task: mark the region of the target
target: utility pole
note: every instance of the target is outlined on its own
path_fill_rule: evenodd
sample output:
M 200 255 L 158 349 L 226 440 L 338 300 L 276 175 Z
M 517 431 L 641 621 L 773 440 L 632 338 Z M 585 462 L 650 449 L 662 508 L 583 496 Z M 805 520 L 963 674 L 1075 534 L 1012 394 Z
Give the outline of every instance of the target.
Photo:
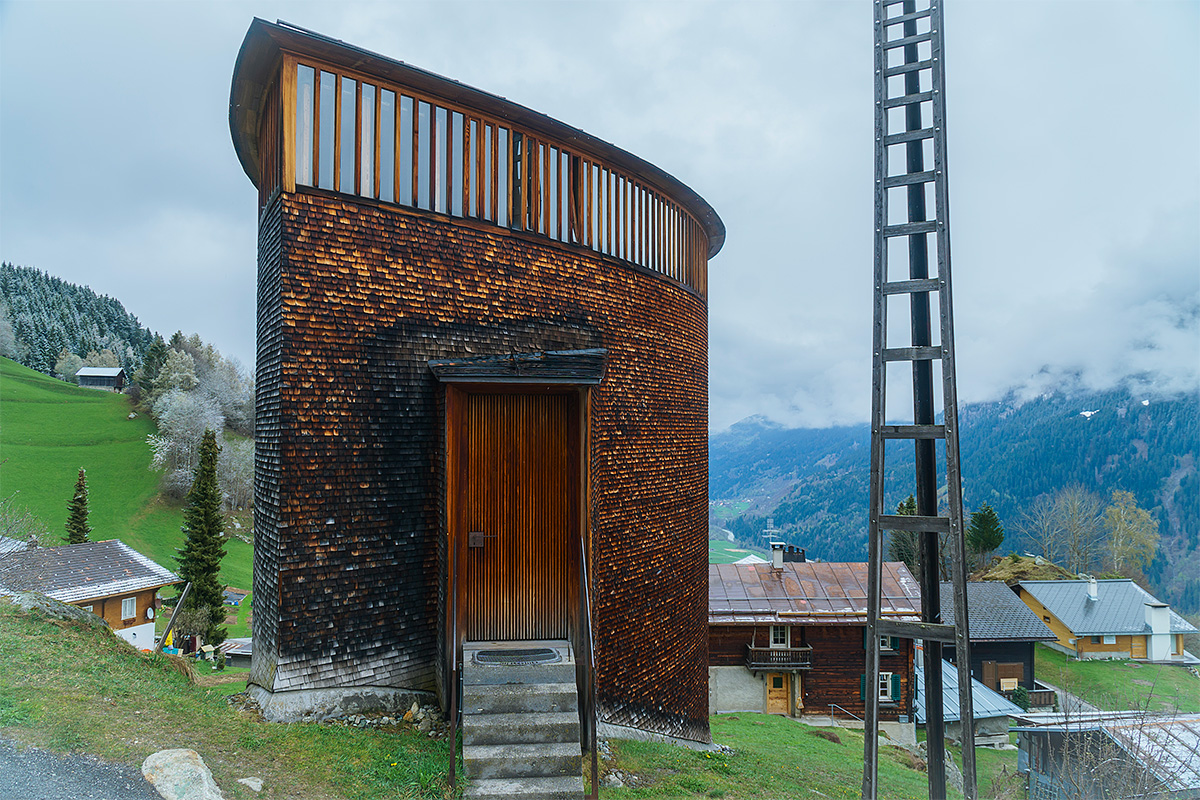
M 974 737 L 959 450 L 950 269 L 949 203 L 946 164 L 945 99 L 942 0 L 874 0 L 875 74 L 875 252 L 868 601 L 866 703 L 863 798 L 878 798 L 879 656 L 881 635 L 923 640 L 929 798 L 945 799 L 942 645 L 954 643 L 958 662 L 963 743 L 964 795 L 976 799 Z M 880 619 L 883 536 L 890 530 L 914 531 L 918 535 L 923 620 L 919 623 Z M 895 516 L 885 505 L 885 443 L 910 440 L 914 442 L 916 516 Z M 886 384 L 889 364 L 910 365 L 913 397 L 912 423 L 887 424 Z M 940 612 L 940 539 L 945 535 L 951 554 L 955 625 L 943 624 Z M 908 316 L 909 341 L 899 346 L 889 346 L 888 310 Z M 944 442 L 946 514 L 938 513 L 937 441 Z M 936 424 L 935 364 L 940 368 L 943 424 Z M 931 297 L 937 293 L 938 339 L 933 338 Z M 936 271 L 931 275 L 931 243 Z

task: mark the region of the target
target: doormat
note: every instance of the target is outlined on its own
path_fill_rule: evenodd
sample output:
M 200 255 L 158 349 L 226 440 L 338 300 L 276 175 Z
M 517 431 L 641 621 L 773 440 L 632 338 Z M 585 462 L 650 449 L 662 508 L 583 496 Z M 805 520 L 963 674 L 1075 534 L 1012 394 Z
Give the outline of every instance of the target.
M 522 666 L 529 665 L 558 663 L 563 659 L 554 648 L 532 648 L 530 649 L 509 649 L 479 650 L 474 653 L 472 659 L 476 664 L 489 665 Z

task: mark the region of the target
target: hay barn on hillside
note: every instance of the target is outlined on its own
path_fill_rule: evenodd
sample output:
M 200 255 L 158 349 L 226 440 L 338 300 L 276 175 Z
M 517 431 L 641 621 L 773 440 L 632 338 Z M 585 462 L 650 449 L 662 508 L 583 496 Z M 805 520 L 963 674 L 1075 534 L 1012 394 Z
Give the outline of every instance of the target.
M 569 640 L 578 650 L 594 639 L 599 711 L 602 721 L 707 741 L 707 261 L 723 246 L 724 228 L 714 209 L 681 182 L 637 157 L 537 112 L 437 75 L 301 29 L 254 20 L 238 56 L 231 89 L 230 124 L 236 151 L 259 196 L 257 404 L 253 685 L 270 716 L 311 714 L 339 704 L 396 703 L 406 690 L 437 692 L 444 704 L 461 640 Z

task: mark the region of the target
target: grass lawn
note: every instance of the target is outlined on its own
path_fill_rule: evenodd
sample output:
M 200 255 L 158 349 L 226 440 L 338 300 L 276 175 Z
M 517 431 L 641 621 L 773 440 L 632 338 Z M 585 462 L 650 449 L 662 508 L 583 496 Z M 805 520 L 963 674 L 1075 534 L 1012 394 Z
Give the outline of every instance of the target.
M 861 797 L 863 734 L 842 728 L 813 728 L 781 716 L 742 713 L 711 717 L 713 742 L 734 747 L 734 754 L 697 752 L 667 744 L 623 740 L 610 742 L 614 758 L 601 764 L 602 771 L 632 772 L 638 779 L 638 785 L 618 788 L 602 787 L 600 794 L 602 798 L 727 798 L 731 800 L 757 798 L 856 798 Z M 926 773 L 911 768 L 908 754 L 894 746 L 881 747 L 879 777 L 881 799 L 927 798 Z M 834 732 L 840 743 L 821 737 Z
M 737 543 L 726 541 L 709 539 L 709 564 L 726 564 L 733 563 L 751 554 L 770 560 L 770 554 L 766 551 L 755 548 L 749 548 Z
M 176 569 L 175 554 L 182 545 L 182 506 L 162 500 L 158 493 L 159 473 L 150 469 L 151 453 L 145 437 L 157 431 L 152 420 L 144 415 L 127 420 L 131 408 L 127 396 L 76 387 L 0 358 L 0 492 L 0 498 L 16 494 L 15 503 L 38 517 L 54 536 L 62 535 L 79 467 L 86 469 L 89 491 L 89 521 L 92 541 L 119 539 L 168 569 Z M 229 539 L 221 579 L 228 585 L 251 587 L 252 547 L 238 539 Z
M 313 724 L 269 724 L 229 706 L 224 696 L 243 688 L 244 677 L 228 672 L 229 682 L 214 686 L 195 685 L 167 657 L 142 655 L 106 630 L 55 621 L 17 611 L 5 600 L 0 598 L 0 648 L 6 655 L 0 675 L 0 736 L 55 750 L 91 753 L 109 761 L 139 766 L 146 756 L 162 748 L 187 747 L 200 752 L 229 800 L 256 798 L 358 799 L 362 798 L 445 798 L 449 745 L 407 728 L 372 730 Z M 260 795 L 235 780 L 256 775 L 265 781 Z M 221 674 L 199 671 L 199 681 L 209 683 Z
M 1060 652 L 1040 644 L 1035 649 L 1035 678 L 1059 687 L 1104 710 L 1129 710 L 1144 709 L 1152 713 L 1200 713 L 1200 681 L 1183 667 L 1176 665 L 1148 664 L 1132 661 L 1075 660 Z

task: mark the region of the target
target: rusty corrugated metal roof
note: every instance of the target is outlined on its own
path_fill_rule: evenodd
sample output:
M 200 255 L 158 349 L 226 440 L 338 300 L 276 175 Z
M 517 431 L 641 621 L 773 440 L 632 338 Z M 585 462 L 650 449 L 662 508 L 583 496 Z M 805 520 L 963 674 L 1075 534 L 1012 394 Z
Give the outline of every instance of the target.
M 855 562 L 786 562 L 781 570 L 774 569 L 771 564 L 739 565 L 709 565 L 709 624 L 757 624 L 786 622 L 792 624 L 840 622 L 865 623 L 867 603 L 867 564 Z M 918 619 L 921 608 L 919 586 L 903 562 L 884 562 L 881 589 L 881 613 L 888 617 Z

